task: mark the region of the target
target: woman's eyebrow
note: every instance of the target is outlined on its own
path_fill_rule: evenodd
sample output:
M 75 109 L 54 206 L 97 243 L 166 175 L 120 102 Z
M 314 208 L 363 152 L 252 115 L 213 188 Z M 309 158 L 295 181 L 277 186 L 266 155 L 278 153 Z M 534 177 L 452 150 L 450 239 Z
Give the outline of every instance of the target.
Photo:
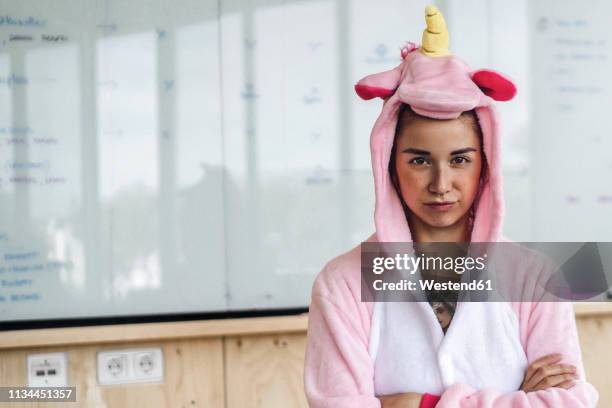
M 427 151 L 414 148 L 407 148 L 402 150 L 402 153 L 410 153 L 422 155 L 430 155 L 430 152 Z
M 421 155 L 429 155 L 432 154 L 428 151 L 423 150 L 414 148 L 407 148 L 402 150 L 402 153 L 411 153 Z M 465 148 L 464 148 L 457 150 L 451 152 L 451 155 L 455 155 L 470 152 L 477 152 L 477 149 L 469 147 Z
M 451 155 L 462 154 L 462 153 L 473 152 L 477 152 L 477 149 L 469 147 L 468 148 L 464 148 L 457 150 L 451 152 Z

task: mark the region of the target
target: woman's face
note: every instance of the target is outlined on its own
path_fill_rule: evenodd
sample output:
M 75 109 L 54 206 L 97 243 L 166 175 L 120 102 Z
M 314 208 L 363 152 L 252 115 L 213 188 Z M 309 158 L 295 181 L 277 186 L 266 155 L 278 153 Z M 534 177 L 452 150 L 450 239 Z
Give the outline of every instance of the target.
M 395 165 L 402 197 L 413 215 L 429 227 L 440 228 L 450 227 L 466 218 L 478 191 L 482 163 L 478 133 L 469 122 L 469 118 L 462 119 L 440 120 L 418 117 L 411 117 L 402 124 L 396 140 Z

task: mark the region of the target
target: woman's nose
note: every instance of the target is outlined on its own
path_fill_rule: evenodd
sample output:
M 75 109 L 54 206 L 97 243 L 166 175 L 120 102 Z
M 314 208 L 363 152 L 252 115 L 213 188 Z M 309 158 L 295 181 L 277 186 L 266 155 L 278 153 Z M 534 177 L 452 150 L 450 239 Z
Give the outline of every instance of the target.
M 450 192 L 451 188 L 450 174 L 446 169 L 438 167 L 433 170 L 432 180 L 429 187 L 429 191 L 437 195 L 442 195 Z

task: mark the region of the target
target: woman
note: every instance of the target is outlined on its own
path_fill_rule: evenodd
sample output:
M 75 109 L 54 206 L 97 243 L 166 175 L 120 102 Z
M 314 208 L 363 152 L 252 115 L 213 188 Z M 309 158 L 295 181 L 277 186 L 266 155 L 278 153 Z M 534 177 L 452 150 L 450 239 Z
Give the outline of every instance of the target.
M 594 407 L 598 399 L 597 392 L 585 377 L 571 303 L 503 302 L 448 304 L 445 310 L 434 309 L 426 302 L 361 302 L 360 246 L 327 262 L 313 285 L 305 366 L 305 391 L 311 407 L 397 408 L 422 407 Z M 448 35 L 443 17 L 435 7 L 426 8 L 426 27 L 421 48 L 410 46 L 402 49 L 402 63 L 393 70 L 368 76 L 358 82 L 355 90 L 364 100 L 380 96 L 384 101 L 382 111 L 374 126 L 371 137 L 371 148 L 376 197 L 375 222 L 376 231 L 366 242 L 502 242 L 503 203 L 498 122 L 493 100 L 511 100 L 516 91 L 510 80 L 491 70 L 473 71 L 462 61 L 448 53 Z

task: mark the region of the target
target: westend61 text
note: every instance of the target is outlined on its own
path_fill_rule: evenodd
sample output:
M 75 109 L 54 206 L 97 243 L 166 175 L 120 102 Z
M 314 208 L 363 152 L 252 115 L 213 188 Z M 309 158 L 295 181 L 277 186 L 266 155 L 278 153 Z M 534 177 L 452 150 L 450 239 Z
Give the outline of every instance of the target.
M 446 282 L 437 282 L 433 280 L 419 280 L 420 290 L 427 291 L 435 290 L 436 291 L 465 291 L 484 290 L 491 291 L 493 290 L 492 285 L 490 280 L 476 280 L 469 282 L 454 282 L 450 281 Z M 416 282 L 404 279 L 397 282 L 385 282 L 381 280 L 374 280 L 373 285 L 374 289 L 378 291 L 412 291 L 417 290 Z

